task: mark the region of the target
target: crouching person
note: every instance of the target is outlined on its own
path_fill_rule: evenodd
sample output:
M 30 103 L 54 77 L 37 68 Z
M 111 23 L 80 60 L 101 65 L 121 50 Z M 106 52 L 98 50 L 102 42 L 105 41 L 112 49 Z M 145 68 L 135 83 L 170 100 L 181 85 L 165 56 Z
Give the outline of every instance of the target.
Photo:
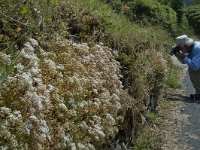
M 181 63 L 186 64 L 187 64 L 188 68 L 189 75 L 193 85 L 196 91 L 196 93 L 195 94 L 191 94 L 190 97 L 192 99 L 200 100 L 200 41 L 193 41 L 193 39 L 187 37 L 187 35 L 182 35 L 176 38 L 176 45 L 173 47 L 177 47 L 178 52 L 177 50 L 175 53 L 175 55 Z

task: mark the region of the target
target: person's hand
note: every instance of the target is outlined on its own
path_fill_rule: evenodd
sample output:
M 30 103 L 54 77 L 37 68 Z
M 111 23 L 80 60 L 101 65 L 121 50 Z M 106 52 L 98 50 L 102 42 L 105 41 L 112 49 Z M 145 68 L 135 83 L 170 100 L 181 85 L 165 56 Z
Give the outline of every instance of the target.
M 179 52 L 176 52 L 176 56 L 180 59 L 183 60 L 185 58 L 185 54 L 180 50 Z

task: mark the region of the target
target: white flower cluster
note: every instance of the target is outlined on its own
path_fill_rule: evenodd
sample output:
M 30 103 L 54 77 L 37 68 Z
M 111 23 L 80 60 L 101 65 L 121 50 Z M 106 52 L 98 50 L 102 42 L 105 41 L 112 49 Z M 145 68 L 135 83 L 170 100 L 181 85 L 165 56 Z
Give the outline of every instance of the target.
M 15 127 L 18 127 L 20 123 L 21 125 L 22 120 L 22 116 L 20 112 L 21 111 L 13 111 L 9 108 L 4 107 L 0 107 L 0 121 L 1 119 L 0 126 L 0 138 L 2 141 L 6 141 L 6 142 L 5 146 L 4 144 L 0 146 L 0 149 L 15 149 L 19 147 L 19 146 L 16 135 L 14 134 L 12 134 L 12 130 L 20 131 L 18 130 L 20 129 L 15 129 Z
M 10 54 L 7 54 L 3 52 L 0 52 L 0 64 L 3 65 L 9 65 L 11 63 Z
M 15 143 L 21 147 L 27 147 L 30 149 L 50 149 L 50 147 L 54 149 L 95 149 L 93 142 L 103 143 L 109 136 L 115 136 L 118 130 L 117 125 L 118 112 L 121 108 L 121 103 L 120 98 L 122 91 L 122 84 L 120 80 L 120 65 L 114 58 L 109 48 L 101 44 L 90 47 L 86 44 L 78 44 L 71 41 L 64 40 L 50 45 L 46 51 L 41 48 L 36 40 L 31 39 L 25 45 L 21 52 L 21 58 L 16 67 L 16 74 L 8 80 L 0 90 L 0 98 L 3 102 L 2 111 L 8 109 L 14 115 L 17 111 L 19 120 L 13 117 L 11 122 L 22 121 L 17 127 L 22 132 L 12 132 L 13 139 L 15 139 Z M 6 143 L 4 147 L 10 147 Z M 8 118 L 5 118 L 5 123 Z M 11 129 L 6 129 L 10 131 Z
M 3 94 L 3 90 L 7 91 L 13 88 L 13 92 L 11 96 L 15 96 L 17 102 L 13 102 L 16 106 L 12 108 L 20 110 L 20 114 L 22 115 L 23 121 L 20 127 L 23 135 L 31 138 L 25 143 L 30 146 L 37 147 L 41 147 L 47 140 L 51 140 L 49 129 L 45 120 L 45 112 L 48 104 L 50 100 L 50 93 L 46 85 L 43 84 L 41 73 L 41 69 L 39 69 L 39 63 L 40 61 L 35 52 L 35 46 L 38 46 L 37 41 L 30 39 L 30 42 L 25 43 L 25 47 L 21 51 L 21 57 L 20 61 L 16 66 L 16 74 L 14 77 L 10 77 L 6 84 L 5 83 L 1 91 Z M 32 142 L 31 139 L 33 138 L 38 142 Z M 16 143 L 21 140 L 16 138 Z M 7 101 L 11 101 L 13 99 L 7 99 Z M 1 97 L 2 99 L 6 97 Z

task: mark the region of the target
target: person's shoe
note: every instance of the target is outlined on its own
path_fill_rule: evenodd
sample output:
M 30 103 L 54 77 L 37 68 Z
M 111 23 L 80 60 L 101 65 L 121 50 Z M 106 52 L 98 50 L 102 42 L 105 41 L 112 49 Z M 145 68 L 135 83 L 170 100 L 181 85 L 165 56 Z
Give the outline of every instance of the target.
M 190 99 L 195 100 L 200 100 L 200 94 L 190 94 Z
M 190 94 L 190 99 L 194 100 L 195 94 Z

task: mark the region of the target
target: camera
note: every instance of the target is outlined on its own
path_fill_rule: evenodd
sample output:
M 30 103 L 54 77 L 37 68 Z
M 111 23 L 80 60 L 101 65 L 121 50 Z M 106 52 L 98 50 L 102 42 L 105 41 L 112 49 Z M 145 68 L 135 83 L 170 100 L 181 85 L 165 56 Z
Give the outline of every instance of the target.
M 179 53 L 179 49 L 180 50 L 178 46 L 173 46 L 171 51 L 170 54 L 171 55 L 175 55 L 178 51 Z

